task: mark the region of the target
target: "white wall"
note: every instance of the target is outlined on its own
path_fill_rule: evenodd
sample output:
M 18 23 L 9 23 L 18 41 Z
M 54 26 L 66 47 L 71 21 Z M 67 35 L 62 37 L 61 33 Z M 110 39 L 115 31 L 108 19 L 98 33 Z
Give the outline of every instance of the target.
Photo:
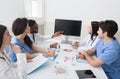
M 44 31 L 44 27 L 43 29 L 44 25 L 43 26 L 44 21 L 43 20 L 39 18 L 29 18 L 27 17 L 29 16 L 25 15 L 26 11 L 25 13 L 26 9 L 25 11 L 26 8 L 23 6 L 27 5 L 23 2 L 25 1 L 29 1 L 27 0 L 1 0 L 0 3 L 0 24 L 6 25 L 8 28 L 11 34 L 12 34 L 11 30 L 12 24 L 15 19 L 19 17 L 26 17 L 29 19 L 35 19 L 37 23 L 38 23 L 40 27 L 39 26 L 40 32 L 41 34 L 45 34 L 43 33 Z
M 19 17 L 23 17 L 24 15 L 24 8 L 23 4 L 24 6 L 23 0 L 1 0 L 0 3 L 0 24 L 7 25 L 5 26 L 11 27 L 13 20 L 14 20 Z
M 118 22 L 116 23 L 119 23 L 120 21 L 120 9 L 119 11 L 120 4 L 119 6 L 120 0 L 45 0 L 45 6 L 46 24 L 46 28 L 45 33 L 48 34 L 52 34 L 54 29 L 54 22 L 55 18 L 59 18 L 72 19 L 82 20 L 83 24 L 82 22 L 82 33 L 87 33 L 86 28 L 89 23 L 90 25 L 90 21 L 96 20 L 99 21 L 108 19 L 112 19 Z

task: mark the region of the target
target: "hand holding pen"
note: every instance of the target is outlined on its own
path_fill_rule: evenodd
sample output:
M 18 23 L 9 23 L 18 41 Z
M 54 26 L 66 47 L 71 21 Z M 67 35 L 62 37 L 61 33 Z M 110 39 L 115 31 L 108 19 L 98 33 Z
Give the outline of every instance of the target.
M 12 49 L 16 54 L 21 53 L 21 50 L 19 46 L 18 45 L 10 44 L 10 45 Z

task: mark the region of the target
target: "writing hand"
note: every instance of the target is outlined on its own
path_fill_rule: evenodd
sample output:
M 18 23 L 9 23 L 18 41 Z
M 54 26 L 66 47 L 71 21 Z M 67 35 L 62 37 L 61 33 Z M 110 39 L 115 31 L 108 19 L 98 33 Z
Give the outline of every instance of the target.
M 17 45 L 12 45 L 11 43 L 11 46 L 12 50 L 16 53 L 21 53 L 21 50 L 19 46 Z

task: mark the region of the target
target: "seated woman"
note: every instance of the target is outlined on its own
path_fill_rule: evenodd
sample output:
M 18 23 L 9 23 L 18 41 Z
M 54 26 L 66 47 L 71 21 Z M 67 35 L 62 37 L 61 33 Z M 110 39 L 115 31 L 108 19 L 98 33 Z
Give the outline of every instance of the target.
M 97 42 L 99 38 L 98 37 L 98 33 L 97 33 L 99 26 L 98 27 L 98 22 L 97 21 L 93 21 L 92 20 L 91 25 L 88 26 L 88 30 L 87 28 L 89 34 L 84 40 L 80 41 L 80 43 L 76 41 L 74 42 L 72 43 L 74 44 L 72 44 L 74 48 L 76 48 L 80 46 L 85 46 L 89 48 L 92 48 L 94 45 L 95 47 L 95 45 Z
M 88 30 L 89 35 L 84 39 L 82 41 L 81 40 L 79 44 L 77 41 L 73 42 L 73 46 L 74 48 L 78 48 L 80 45 L 80 49 L 82 49 L 78 51 L 85 50 L 86 50 L 95 46 L 99 38 L 98 37 L 98 33 L 97 32 L 99 28 L 98 23 L 100 23 L 96 21 L 92 21 L 91 24 L 92 25 L 89 25 L 87 30 Z M 90 75 L 92 74 L 91 71 L 88 70 L 84 72 L 87 74 Z M 85 46 L 85 48 L 81 48 L 84 47 Z
M 26 53 L 27 55 L 27 59 L 31 59 L 35 57 L 36 56 L 32 55 L 34 52 L 38 53 L 42 53 L 46 56 L 48 57 L 48 56 L 52 57 L 50 56 L 54 56 L 55 52 L 56 51 L 50 50 L 46 50 L 36 47 L 30 39 L 28 35 L 26 34 L 30 33 L 30 28 L 28 22 L 29 21 L 25 18 L 18 18 L 13 22 L 12 29 L 12 30 L 15 36 L 13 37 L 11 42 L 12 44 L 20 46 L 22 53 Z M 16 55 L 13 51 L 13 50 L 10 49 L 9 55 L 10 55 L 12 63 L 13 62 L 17 61 Z
M 27 75 L 25 74 L 27 73 L 26 70 L 26 54 L 22 53 L 21 52 L 20 47 L 16 45 L 13 45 L 12 48 L 13 50 L 16 54 L 17 59 L 16 66 L 13 66 L 13 65 L 10 61 L 9 57 L 7 57 L 7 53 L 9 52 L 4 52 L 4 50 L 5 46 L 10 44 L 11 38 L 11 36 L 8 31 L 6 26 L 2 25 L 0 25 L 0 79 L 26 79 Z

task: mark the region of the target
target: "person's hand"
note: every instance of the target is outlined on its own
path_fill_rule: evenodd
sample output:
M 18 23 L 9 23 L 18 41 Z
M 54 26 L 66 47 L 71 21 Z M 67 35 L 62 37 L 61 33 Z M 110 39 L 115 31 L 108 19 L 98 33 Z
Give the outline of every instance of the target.
M 50 45 L 50 48 L 57 48 L 58 43 L 54 43 Z
M 46 56 L 49 57 L 53 57 L 55 55 L 55 51 L 53 50 L 49 50 L 46 52 Z
M 79 43 L 76 41 L 74 42 L 72 42 L 73 49 L 74 47 L 75 49 L 79 47 Z
M 12 50 L 17 54 L 22 52 L 21 51 L 21 50 L 19 46 L 17 45 L 11 45 Z
M 85 55 L 82 53 L 80 51 L 76 57 L 77 59 L 81 58 L 79 59 L 85 59 Z
M 27 59 L 27 63 L 32 62 L 32 59 Z
M 82 58 L 86 59 L 86 55 L 88 55 L 87 51 L 83 50 L 82 50 L 80 54 L 81 55 L 83 55 L 79 58 L 84 59 Z
M 36 55 L 31 54 L 27 52 L 26 51 L 26 56 L 27 60 L 30 59 L 32 59 L 36 57 Z
M 52 38 L 56 37 L 61 36 L 63 32 L 59 31 L 60 32 L 55 32 L 52 36 Z

